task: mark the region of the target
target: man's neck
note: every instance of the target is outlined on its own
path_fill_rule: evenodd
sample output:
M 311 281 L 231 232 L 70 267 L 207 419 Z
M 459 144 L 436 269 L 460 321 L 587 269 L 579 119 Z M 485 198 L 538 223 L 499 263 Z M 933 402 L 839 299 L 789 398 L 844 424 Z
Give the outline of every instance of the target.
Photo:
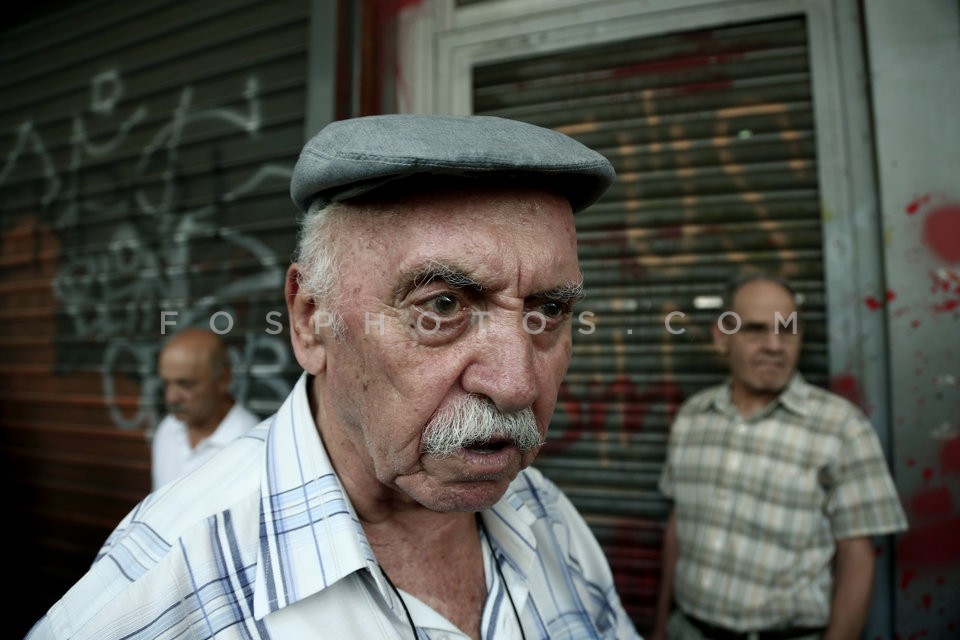
M 198 444 L 210 436 L 214 433 L 230 411 L 235 403 L 231 398 L 227 398 L 220 406 L 218 410 L 211 419 L 202 424 L 187 424 L 187 431 L 191 448 L 195 448 Z
M 475 514 L 462 512 L 446 513 L 429 512 L 431 525 L 412 528 L 393 517 L 374 524 L 361 521 L 375 555 L 382 569 L 397 587 L 421 600 L 475 640 L 480 637 L 481 616 L 487 595 L 480 538 Z
M 766 393 L 761 393 L 744 388 L 734 383 L 731 386 L 731 400 L 741 416 L 745 419 L 750 418 L 772 402 L 777 399 L 782 391 Z

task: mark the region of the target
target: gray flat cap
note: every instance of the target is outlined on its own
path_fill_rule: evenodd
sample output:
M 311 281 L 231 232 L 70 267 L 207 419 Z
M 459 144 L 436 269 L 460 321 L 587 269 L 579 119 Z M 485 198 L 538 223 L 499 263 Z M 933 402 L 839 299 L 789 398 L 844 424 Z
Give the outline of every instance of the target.
M 333 122 L 324 128 L 303 147 L 291 179 L 291 198 L 302 212 L 318 199 L 326 203 L 357 197 L 399 179 L 426 174 L 528 180 L 531 184 L 555 191 L 568 199 L 575 213 L 597 201 L 615 180 L 615 170 L 605 157 L 564 134 L 523 122 L 488 116 L 443 116 L 396 114 L 364 117 Z

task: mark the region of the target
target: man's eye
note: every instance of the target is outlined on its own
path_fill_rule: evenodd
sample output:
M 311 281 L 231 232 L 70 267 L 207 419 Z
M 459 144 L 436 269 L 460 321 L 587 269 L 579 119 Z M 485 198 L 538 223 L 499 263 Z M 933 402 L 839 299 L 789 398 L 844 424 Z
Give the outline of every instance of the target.
M 435 313 L 439 316 L 449 316 L 454 314 L 459 310 L 460 305 L 457 299 L 447 294 L 440 294 L 429 300 L 424 306 L 424 308 Z
M 540 305 L 539 310 L 546 318 L 555 318 L 564 315 L 568 310 L 568 305 L 559 302 L 549 301 Z

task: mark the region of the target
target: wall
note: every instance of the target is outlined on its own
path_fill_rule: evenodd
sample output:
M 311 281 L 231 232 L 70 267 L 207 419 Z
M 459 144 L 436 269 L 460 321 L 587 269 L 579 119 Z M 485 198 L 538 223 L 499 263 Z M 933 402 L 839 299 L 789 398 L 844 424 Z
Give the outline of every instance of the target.
M 897 630 L 900 638 L 957 638 L 960 631 L 960 381 L 960 182 L 960 13 L 957 3 L 947 0 L 927 0 L 905 3 L 894 0 L 869 0 L 865 5 L 885 248 L 884 256 L 887 284 L 886 298 L 863 302 L 888 317 L 894 469 L 912 529 L 899 540 L 896 551 Z
M 148 439 L 162 411 L 155 359 L 164 334 L 189 325 L 215 326 L 227 341 L 234 368 L 236 397 L 264 417 L 276 408 L 300 371 L 290 352 L 283 314 L 282 281 L 295 238 L 296 212 L 288 196 L 289 176 L 304 138 L 310 5 L 302 0 L 206 2 L 145 1 L 136 3 L 84 2 L 3 32 L 0 48 L 0 239 L 0 452 L 16 544 L 12 570 L 23 578 L 14 595 L 14 633 L 37 617 L 87 568 L 107 533 L 149 489 Z

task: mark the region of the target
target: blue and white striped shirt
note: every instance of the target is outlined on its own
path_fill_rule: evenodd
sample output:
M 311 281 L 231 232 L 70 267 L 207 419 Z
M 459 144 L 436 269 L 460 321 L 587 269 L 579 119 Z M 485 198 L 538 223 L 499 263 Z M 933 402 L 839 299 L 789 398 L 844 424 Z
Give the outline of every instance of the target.
M 30 632 L 28 639 L 257 639 L 261 638 L 400 639 L 413 637 L 403 606 L 385 579 L 359 521 L 321 443 L 307 399 L 308 376 L 303 375 L 278 413 L 233 443 L 200 469 L 146 497 L 109 536 L 94 565 Z M 586 523 L 556 486 L 533 468 L 520 473 L 500 501 L 481 515 L 527 638 L 585 640 L 639 638 L 616 593 L 607 561 Z M 488 552 L 484 560 L 488 591 L 481 624 L 482 637 L 499 640 L 518 636 L 516 616 Z M 467 637 L 428 606 L 404 594 L 420 640 Z

